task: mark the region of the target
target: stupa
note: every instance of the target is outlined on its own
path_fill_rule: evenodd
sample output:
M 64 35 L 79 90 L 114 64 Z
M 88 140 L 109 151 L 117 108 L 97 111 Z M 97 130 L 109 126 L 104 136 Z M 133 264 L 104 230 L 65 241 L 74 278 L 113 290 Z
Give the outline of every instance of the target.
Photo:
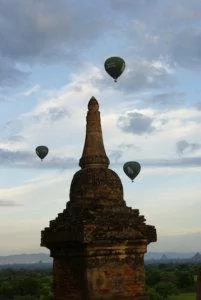
M 146 253 L 148 244 L 157 240 L 155 226 L 146 225 L 144 216 L 139 214 L 139 210 L 127 207 L 123 197 L 123 187 L 119 176 L 112 170 L 108 168 L 109 160 L 106 154 L 103 141 L 99 108 L 99 104 L 93 96 L 89 102 L 86 123 L 86 134 L 83 152 L 79 164 L 81 168 L 73 177 L 70 189 L 70 199 L 63 212 L 58 214 L 55 220 L 50 221 L 49 227 L 45 228 L 41 234 L 41 245 L 50 249 L 50 255 L 53 259 L 53 288 L 54 300 L 119 300 L 144 300 L 148 299 L 145 288 L 144 254 Z

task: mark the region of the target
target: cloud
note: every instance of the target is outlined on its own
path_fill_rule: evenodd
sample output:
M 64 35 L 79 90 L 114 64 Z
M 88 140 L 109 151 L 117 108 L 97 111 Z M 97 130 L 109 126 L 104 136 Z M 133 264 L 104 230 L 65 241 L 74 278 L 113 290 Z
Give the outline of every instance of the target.
M 201 102 L 199 102 L 194 106 L 198 109 L 197 110 L 201 111 Z
M 157 90 L 153 91 L 141 92 L 137 95 L 133 95 L 129 97 L 131 100 L 136 109 L 145 109 L 150 108 L 162 113 L 179 109 L 182 107 L 186 107 L 187 102 L 185 98 L 185 93 L 183 92 L 162 92 L 158 93 Z
M 147 109 L 136 111 L 132 111 L 134 105 L 128 96 L 122 104 L 122 94 L 120 95 L 115 91 L 114 101 L 111 106 L 110 97 L 113 92 L 109 88 L 109 95 L 107 88 L 102 95 L 101 91 L 91 83 L 91 78 L 95 78 L 99 77 L 99 71 L 96 69 L 91 71 L 87 77 L 77 76 L 54 96 L 47 99 L 42 99 L 31 111 L 26 113 L 19 117 L 20 122 L 14 122 L 10 128 L 11 134 L 10 138 L 6 143 L 2 143 L 2 148 L 11 150 L 15 152 L 19 151 L 26 155 L 23 151 L 27 152 L 31 156 L 23 161 L 22 157 L 15 160 L 14 167 L 19 168 L 50 168 L 61 169 L 68 168 L 69 162 L 67 159 L 72 155 L 76 165 L 77 163 L 76 157 L 80 157 L 80 151 L 83 146 L 81 138 L 84 138 L 85 130 L 85 119 L 87 107 L 87 103 L 93 93 L 101 103 L 101 113 L 103 107 L 102 121 L 103 129 L 106 128 L 105 135 L 106 146 L 108 143 L 111 154 L 111 162 L 115 163 L 121 161 L 123 154 L 123 159 L 132 158 L 135 150 L 140 151 L 134 147 L 137 145 L 142 151 L 137 153 L 138 159 L 143 159 L 161 157 L 171 158 L 175 153 L 174 146 L 175 142 L 183 137 L 188 138 L 187 133 L 195 134 L 198 127 L 191 121 L 186 122 L 189 117 L 194 116 L 198 111 L 190 109 L 178 109 L 162 113 L 158 110 L 151 109 Z M 34 152 L 35 147 L 41 144 L 46 144 L 52 151 L 41 165 Z M 131 133 L 135 135 L 135 143 L 132 144 L 131 135 L 126 133 Z M 11 167 L 10 159 L 3 163 Z M 82 88 L 79 90 L 73 89 L 78 85 Z M 66 145 L 66 140 L 71 140 L 72 143 Z M 152 154 L 149 153 L 149 148 L 154 149 Z M 119 140 L 114 138 L 119 135 Z M 131 109 L 127 109 L 128 103 Z M 68 111 L 71 104 L 71 112 Z M 48 121 L 48 125 L 43 123 Z M 122 111 L 128 111 L 123 114 Z M 55 145 L 55 137 L 57 141 Z M 153 97 L 151 92 L 150 97 Z
M 29 74 L 28 72 L 21 71 L 20 69 L 16 67 L 15 63 L 10 59 L 5 57 L 1 57 L 0 55 L 0 86 L 8 87 L 12 87 L 21 83 L 22 83 Z M 3 42 L 1 42 L 1 44 L 2 46 Z M 0 47 L 1 49 L 1 45 Z
M 125 74 L 123 73 L 120 79 L 121 85 L 122 90 L 126 91 L 126 93 L 133 91 L 138 91 L 148 89 L 154 89 L 163 88 L 166 86 L 173 86 L 177 83 L 174 74 L 174 70 L 166 59 L 162 57 L 157 58 L 159 59 L 151 60 L 139 58 L 137 59 L 128 59 L 126 63 L 126 69 Z
M 33 0 L 28 1 L 24 0 L 20 0 L 17 6 L 16 1 L 12 0 L 8 2 L 2 2 L 1 7 L 1 31 L 0 36 L 2 41 L 0 49 L 2 54 L 15 60 L 26 61 L 35 60 L 40 61 L 42 60 L 47 62 L 49 58 L 59 60 L 58 55 L 68 58 L 70 52 L 70 58 L 73 59 L 73 51 L 76 56 L 75 50 L 78 50 L 77 46 L 81 45 L 83 48 L 90 44 L 88 42 L 94 40 L 103 33 L 107 25 L 107 20 L 103 14 L 94 9 L 97 4 L 80 5 L 79 1 L 69 2 L 62 0 L 57 4 L 53 0 L 37 2 Z
M 193 22 L 197 12 L 195 4 L 190 5 L 185 1 L 184 6 L 180 3 L 176 4 L 165 2 L 162 6 L 158 0 L 133 2 L 129 0 L 125 1 L 111 1 L 106 4 L 87 2 L 87 5 L 80 4 L 77 0 L 70 2 L 62 0 L 58 4 L 51 0 L 47 2 L 43 1 L 37 3 L 33 0 L 28 1 L 20 0 L 17 7 L 15 0 L 1 3 L 1 31 L 0 36 L 1 42 L 0 49 L 4 62 L 0 71 L 0 82 L 7 78 L 12 82 L 14 77 L 19 79 L 26 75 L 19 66 L 32 66 L 44 64 L 49 65 L 65 62 L 68 66 L 83 69 L 92 60 L 90 52 L 95 51 L 95 45 L 99 45 L 100 39 L 104 39 L 103 43 L 110 37 L 111 33 L 115 33 L 115 37 L 121 36 L 120 44 L 126 45 L 125 55 L 127 70 L 121 77 L 122 88 L 126 91 L 158 88 L 175 85 L 174 63 L 186 58 L 193 59 L 191 54 L 195 52 L 197 47 L 191 46 L 181 38 L 181 31 L 178 30 L 176 21 L 180 22 L 186 18 Z M 166 13 L 166 18 L 154 18 L 158 9 Z M 100 48 L 101 58 L 94 57 L 98 66 L 98 59 L 102 61 L 106 51 Z M 195 34 L 194 40 L 198 46 L 200 38 Z M 113 47 L 109 44 L 109 51 L 113 53 Z M 170 18 L 172 23 L 173 30 L 170 30 Z M 195 50 L 185 50 L 190 47 Z M 189 12 L 193 17 L 189 19 Z M 126 29 L 122 31 L 125 23 Z M 182 40 L 181 45 L 177 42 Z
M 110 151 L 109 155 L 111 163 L 117 163 L 119 161 L 123 154 L 123 151 L 121 150 L 113 150 L 111 151 Z
M 186 153 L 190 153 L 201 149 L 201 144 L 197 143 L 189 143 L 185 140 L 181 140 L 176 143 L 176 149 L 178 154 L 180 155 Z
M 124 116 L 120 116 L 117 122 L 117 126 L 121 129 L 126 132 L 130 132 L 137 135 L 141 135 L 145 133 L 151 133 L 155 131 L 156 129 L 153 125 L 153 123 L 154 119 L 141 113 L 135 112 L 129 112 L 131 113 L 126 113 L 128 114 Z
M 0 93 L 0 101 L 1 103 L 6 102 L 10 101 L 7 99 L 9 99 L 7 95 L 4 95 Z
M 201 156 L 197 156 L 199 157 L 186 157 L 179 159 L 143 159 L 141 160 L 143 165 L 149 167 L 160 167 L 183 168 L 196 167 L 200 168 L 201 164 Z
M 121 143 L 121 144 L 116 147 L 118 148 L 109 152 L 109 157 L 111 164 L 118 164 L 124 155 L 127 151 L 132 150 L 132 152 L 134 151 L 138 151 L 142 150 L 138 147 L 132 144 Z
M 181 27 L 177 25 L 187 20 L 193 24 L 194 20 L 198 19 L 200 5 L 196 4 L 196 0 L 189 5 L 188 1 L 173 3 L 173 1 L 166 1 L 162 5 L 158 0 L 124 1 L 117 1 L 111 0 L 106 4 L 89 2 L 82 4 L 77 0 L 68 2 L 61 0 L 57 3 L 53 0 L 36 2 L 23 0 L 17 1 L 11 0 L 2 2 L 0 15 L 1 27 L 0 37 L 1 41 L 0 50 L 2 63 L 0 69 L 0 84 L 11 84 L 25 78 L 22 66 L 27 67 L 44 64 L 48 65 L 65 62 L 70 67 L 83 68 L 91 59 L 91 52 L 95 50 L 95 45 L 99 45 L 100 39 L 104 38 L 103 44 L 110 37 L 111 33 L 115 33 L 115 37 L 121 36 L 120 44 L 126 45 L 125 56 L 128 71 L 121 77 L 122 89 L 127 90 L 140 90 L 144 88 L 160 88 L 166 86 L 171 86 L 175 84 L 175 77 L 173 73 L 174 60 L 178 63 L 184 63 L 192 60 L 194 64 L 200 60 L 199 51 L 200 32 L 194 27 L 190 31 L 186 26 Z M 100 47 L 101 62 L 106 51 Z M 164 13 L 166 17 L 158 17 L 158 10 Z M 111 53 L 115 50 L 110 43 L 108 48 Z M 122 30 L 125 24 L 126 29 Z
M 130 150 L 128 149 L 140 151 L 141 149 L 141 148 L 133 144 L 129 143 L 120 143 L 122 144 L 118 145 L 118 148 L 125 150 Z
M 62 107 L 49 107 L 44 111 L 38 114 L 33 115 L 33 119 L 35 119 L 35 121 L 44 122 L 55 122 L 60 120 L 66 117 L 69 117 L 70 115 L 69 111 L 66 109 Z
M 27 97 L 39 91 L 40 89 L 40 85 L 36 84 L 38 85 L 33 85 L 35 86 L 31 87 L 22 93 L 25 97 Z
M 190 27 L 192 28 L 186 28 L 180 32 L 176 35 L 175 36 L 172 45 L 172 54 L 176 62 L 180 65 L 185 68 L 191 68 L 199 70 L 201 66 L 201 32 L 200 28 L 196 28 Z
M 155 5 L 153 4 L 157 4 L 157 1 L 159 0 L 141 0 L 137 1 L 127 0 L 109 0 L 109 2 L 112 8 L 118 10 L 122 11 L 120 12 L 124 12 L 128 13 L 129 12 L 133 14 L 137 13 L 140 10 L 147 10 L 154 9 Z
M 23 128 L 22 124 L 22 120 L 21 122 L 20 118 L 16 118 L 18 119 L 13 119 L 6 122 L 6 125 L 5 123 L 3 130 L 4 128 L 4 134 L 12 136 L 19 135 L 19 133 L 22 129 Z
M 0 199 L 0 207 L 11 207 L 18 206 L 20 205 L 15 202 L 11 200 L 6 200 Z
M 164 56 L 168 56 L 173 65 L 175 65 L 176 70 L 178 66 L 184 68 L 191 70 L 199 70 L 201 65 L 201 57 L 200 52 L 201 44 L 200 39 L 201 35 L 201 31 L 198 24 L 201 16 L 201 5 L 199 1 L 195 0 L 189 2 L 188 0 L 180 0 L 176 2 L 171 0 L 159 5 L 157 11 L 161 10 L 161 17 L 157 17 L 153 23 L 152 21 L 154 18 L 154 12 L 152 12 L 152 18 L 147 18 L 147 32 L 151 34 L 151 35 L 156 34 L 158 38 L 156 43 L 149 43 L 149 53 L 152 53 L 153 56 L 159 53 L 163 54 Z
M 121 91 L 124 97 L 126 95 L 138 92 L 143 92 L 156 89 L 160 89 L 166 87 L 171 87 L 177 85 L 177 80 L 175 76 L 175 71 L 167 59 L 161 56 L 157 58 L 153 59 L 143 57 L 131 54 L 131 56 L 124 57 L 126 64 L 125 70 L 122 74 L 118 79 L 119 83 L 113 84 L 112 89 L 116 91 Z M 98 69 L 100 75 L 93 79 L 92 80 L 96 87 L 100 89 L 101 91 L 107 89 L 111 89 L 111 82 L 113 79 L 107 74 L 103 68 Z
M 69 139 L 79 143 L 79 139 L 76 134 L 80 134 L 80 130 L 83 130 L 83 124 L 85 124 L 85 115 L 87 111 L 87 103 L 93 94 L 98 95 L 100 92 L 91 81 L 98 76 L 97 69 L 92 68 L 92 70 L 90 69 L 86 78 L 82 73 L 78 76 L 76 76 L 65 86 L 48 97 L 41 97 L 40 101 L 28 111 L 17 115 L 13 120 L 7 121 L 3 129 L 2 134 L 4 141 L 1 142 L 0 147 L 3 143 L 9 149 L 33 149 L 33 145 L 44 144 L 53 149 L 57 148 L 57 152 L 56 156 L 61 153 L 59 149 L 65 146 L 65 151 L 69 151 L 68 146 L 69 146 L 71 153 L 78 153 L 73 150 L 78 149 L 76 144 L 69 143 L 64 142 Z M 79 91 L 75 88 L 79 86 Z M 55 145 L 55 138 L 56 137 L 57 142 Z M 65 134 L 65 140 L 63 137 Z
M 200 52 L 201 44 L 200 40 L 201 31 L 198 24 L 201 16 L 201 4 L 196 0 L 191 1 L 185 0 L 179 0 L 176 2 L 172 0 L 160 2 L 161 1 L 138 1 L 135 3 L 131 1 L 115 1 L 111 0 L 112 6 L 115 11 L 121 12 L 122 18 L 125 24 L 124 36 L 127 38 L 127 48 L 126 53 L 132 53 L 131 56 L 137 56 L 141 55 L 146 60 L 155 59 L 161 55 L 164 57 L 169 59 L 169 65 L 178 71 L 178 66 L 188 69 L 195 70 L 199 70 L 201 63 L 201 57 Z M 156 12 L 160 11 L 160 15 Z
M 173 173 L 177 171 L 177 170 L 188 169 L 193 169 L 193 171 L 199 170 L 201 166 L 201 156 L 193 157 L 184 157 L 182 158 L 168 159 L 142 158 L 138 159 L 143 169 L 144 167 L 148 172 L 148 169 L 152 169 L 152 173 L 158 173 L 159 169 L 164 169 L 162 170 L 168 169 L 170 172 L 172 168 Z M 125 162 L 126 161 L 117 160 L 119 161 L 112 162 L 110 163 L 114 163 L 117 167 L 122 166 Z
M 85 54 L 99 39 L 106 32 L 110 31 L 111 28 L 115 28 L 115 21 L 108 17 L 104 12 L 102 3 L 99 10 L 97 4 L 88 2 L 87 5 L 83 5 L 78 1 L 68 1 L 60 0 L 58 4 L 54 0 L 36 2 L 33 0 L 28 1 L 24 0 L 19 0 L 17 4 L 15 0 L 1 2 L 0 21 L 1 28 L 0 37 L 1 42 L 0 47 L 0 84 L 5 85 L 12 85 L 24 79 L 26 74 L 21 70 L 19 66 L 30 66 L 44 64 L 51 65 L 51 64 L 64 62 L 69 65 L 83 67 L 85 64 L 84 60 Z
M 19 142 L 24 140 L 26 138 L 21 135 L 12 135 L 10 136 L 9 137 L 9 141 L 14 142 Z
M 151 99 L 151 101 L 152 103 L 158 105 L 156 106 L 165 107 L 173 108 L 176 106 L 182 106 L 184 103 L 184 97 L 185 93 L 179 92 L 171 92 L 167 93 L 161 93 L 154 95 Z M 145 102 L 148 104 L 151 102 L 147 101 Z
M 45 158 L 42 163 L 36 156 L 35 152 L 23 151 L 19 150 L 17 151 L 5 149 L 0 148 L 0 162 L 2 167 L 11 168 L 34 169 L 54 169 L 59 170 L 72 169 L 78 166 L 78 159 L 71 157 L 55 157 Z M 152 167 L 161 168 L 182 168 L 201 167 L 201 156 L 195 157 L 185 157 L 177 159 L 155 159 L 141 158 L 140 161 L 143 167 L 154 168 Z M 122 165 L 124 162 L 121 161 L 124 151 L 119 149 L 110 151 L 109 156 L 112 164 L 117 165 Z M 199 144 L 199 150 L 201 147 Z
M 0 148 L 0 162 L 2 166 L 10 168 L 15 168 L 36 169 L 42 168 L 47 169 L 67 169 L 75 167 L 78 163 L 77 159 L 76 159 L 72 157 L 56 157 L 46 158 L 44 162 L 41 163 L 37 157 L 36 158 L 35 150 L 31 151 L 13 150 Z
M 174 11 L 172 8 L 172 14 L 177 20 L 185 22 L 185 23 L 189 21 L 192 22 L 198 20 L 200 20 L 201 12 L 200 14 L 201 5 L 199 1 L 195 0 L 193 0 L 190 2 L 187 0 L 181 0 L 176 3 L 173 1 L 172 0 L 171 8 L 175 7 Z
M 54 124 L 54 123 L 63 121 L 66 118 L 70 118 L 71 114 L 67 107 L 63 107 L 57 103 L 58 106 L 55 105 L 56 103 L 56 99 L 55 101 L 54 107 L 51 100 L 50 103 L 46 102 L 46 106 L 44 108 L 43 105 L 42 105 L 38 107 L 34 110 L 24 114 L 15 119 L 6 122 L 5 126 L 4 127 L 4 134 L 9 142 L 22 142 L 30 138 L 30 134 L 29 130 L 31 126 L 34 126 L 34 124 L 39 127 L 40 127 L 38 130 L 44 129 L 45 125 L 51 124 L 52 128 Z

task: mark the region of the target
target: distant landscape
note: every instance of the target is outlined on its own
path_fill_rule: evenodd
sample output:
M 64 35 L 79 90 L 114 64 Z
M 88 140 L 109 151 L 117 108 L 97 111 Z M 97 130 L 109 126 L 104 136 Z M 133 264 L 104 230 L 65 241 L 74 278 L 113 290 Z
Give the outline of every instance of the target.
M 201 268 L 201 256 L 200 252 L 148 252 L 145 257 L 146 289 L 150 300 L 160 300 L 164 299 L 173 300 L 195 300 L 196 280 L 198 272 Z M 18 254 L 14 255 L 0 256 L 0 278 L 1 282 L 0 291 L 0 298 L 5 299 L 13 299 L 17 300 L 21 299 L 26 300 L 53 300 L 52 289 L 52 265 L 53 259 L 46 253 L 33 253 L 31 254 Z M 11 278 L 8 283 L 7 278 Z
M 145 255 L 145 263 L 164 262 L 177 261 L 175 260 L 182 261 L 188 261 L 192 263 L 195 262 L 201 262 L 201 256 L 200 252 L 194 253 L 196 252 L 150 252 Z M 0 266 L 2 265 L 17 264 L 50 264 L 54 261 L 53 260 L 47 253 L 35 253 L 31 254 L 20 254 L 4 256 L 0 256 Z
M 199 252 L 195 253 L 191 256 L 192 253 L 187 254 L 171 253 L 166 252 L 164 253 L 148 253 L 151 255 L 151 259 L 147 259 L 145 263 L 146 285 L 146 290 L 149 296 L 149 300 L 195 300 L 196 280 L 198 272 L 201 268 L 201 263 L 200 259 L 201 255 Z M 1 283 L 0 288 L 0 299 L 9 300 L 53 300 L 52 287 L 52 260 L 48 254 L 42 253 L 36 254 L 27 254 L 3 256 L 0 257 L 1 264 L 0 267 L 0 279 Z

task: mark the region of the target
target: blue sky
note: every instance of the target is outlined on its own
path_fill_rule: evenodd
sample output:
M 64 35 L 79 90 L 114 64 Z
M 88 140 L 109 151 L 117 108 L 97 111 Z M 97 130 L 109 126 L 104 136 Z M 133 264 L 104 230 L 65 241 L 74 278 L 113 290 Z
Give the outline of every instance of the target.
M 199 0 L 163 0 L 132 0 L 86 1 L 82 3 L 77 0 L 40 1 L 28 0 L 0 0 L 0 139 L 0 234 L 1 238 L 0 255 L 14 253 L 48 251 L 40 246 L 40 231 L 65 208 L 65 204 L 69 199 L 69 189 L 73 174 L 79 169 L 78 162 L 82 153 L 85 135 L 85 120 L 88 102 L 92 95 L 99 101 L 101 114 L 105 148 L 110 160 L 110 167 L 118 173 L 124 186 L 124 197 L 128 206 L 139 209 L 149 224 L 157 226 L 158 242 L 149 246 L 148 251 L 201 251 L 201 223 L 200 219 L 201 203 L 200 177 L 201 173 L 201 99 L 200 77 L 201 73 L 201 4 Z M 126 63 L 126 68 L 116 85 L 104 70 L 104 60 L 111 56 L 122 56 Z M 135 182 L 131 183 L 124 173 L 122 167 L 125 162 L 131 160 L 140 161 L 142 170 Z M 47 145 L 51 151 L 42 164 L 35 154 L 35 147 L 41 144 Z

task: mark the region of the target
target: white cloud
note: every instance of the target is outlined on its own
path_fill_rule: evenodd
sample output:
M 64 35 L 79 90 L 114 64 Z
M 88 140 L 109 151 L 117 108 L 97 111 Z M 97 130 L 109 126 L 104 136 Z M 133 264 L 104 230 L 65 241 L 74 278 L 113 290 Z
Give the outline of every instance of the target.
M 167 111 L 162 111 L 158 108 L 153 108 L 131 109 L 135 104 L 135 98 L 132 102 L 131 95 L 133 94 L 124 95 L 124 107 L 121 101 L 123 94 L 117 90 L 115 86 L 109 87 L 102 91 L 99 86 L 95 84 L 96 80 L 102 76 L 98 68 L 89 66 L 87 77 L 82 74 L 73 76 L 71 82 L 61 89 L 52 97 L 43 99 L 30 111 L 24 114 L 19 117 L 20 123 L 19 129 L 15 134 L 24 138 L 15 140 L 11 139 L 1 143 L 2 148 L 6 147 L 15 150 L 25 150 L 34 152 L 35 147 L 40 144 L 44 144 L 48 146 L 50 150 L 50 157 L 57 156 L 77 157 L 79 159 L 81 155 L 85 133 L 85 120 L 88 102 L 92 95 L 96 97 L 100 103 L 100 107 L 105 146 L 107 152 L 116 151 L 120 142 L 130 144 L 134 144 L 142 150 L 136 155 L 141 159 L 167 159 L 177 158 L 175 150 L 175 145 L 178 140 L 187 139 L 191 136 L 191 140 L 195 137 L 194 142 L 197 143 L 197 132 L 200 124 L 196 121 L 201 117 L 201 113 L 195 108 L 183 108 L 181 107 L 173 108 Z M 118 119 L 124 112 L 125 118 L 127 114 L 134 113 L 146 116 L 152 120 L 151 124 L 156 130 L 151 134 L 148 133 L 144 136 L 136 136 L 132 137 L 131 133 L 122 131 L 117 125 Z M 132 149 L 125 149 L 123 155 L 123 159 L 126 158 L 132 159 Z M 53 121 L 51 111 L 56 112 L 57 118 Z M 49 111 L 50 115 L 46 115 Z M 151 153 L 148 149 L 152 149 Z M 134 135 L 136 130 L 133 130 Z M 116 136 L 119 137 L 117 141 Z
M 39 91 L 40 87 L 40 85 L 36 84 L 38 85 L 33 85 L 35 86 L 31 87 L 25 91 L 24 90 L 23 95 L 27 97 Z

